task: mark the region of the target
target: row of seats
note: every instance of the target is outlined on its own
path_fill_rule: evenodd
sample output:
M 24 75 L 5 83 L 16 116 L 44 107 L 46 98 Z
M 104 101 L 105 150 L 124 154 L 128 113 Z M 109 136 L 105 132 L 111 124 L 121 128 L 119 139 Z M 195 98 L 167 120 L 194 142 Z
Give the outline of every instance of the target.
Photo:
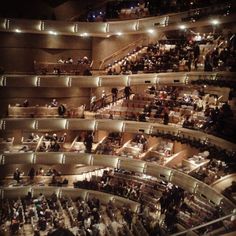
M 15 196 L 9 195 L 7 190 L 5 191 L 4 200 L 1 200 L 2 209 L 1 228 L 2 233 L 6 230 L 10 230 L 11 234 L 20 233 L 22 230 L 25 231 L 25 224 L 30 223 L 32 228 L 31 232 L 27 228 L 27 233 L 40 233 L 44 232 L 49 233 L 58 228 L 69 228 L 73 230 L 75 234 L 79 233 L 79 230 L 87 231 L 92 230 L 92 225 L 103 223 L 106 229 L 113 218 L 108 223 L 105 217 L 109 217 L 109 214 L 103 213 L 104 211 L 108 213 L 115 210 L 116 206 L 118 211 L 123 213 L 123 205 L 129 205 L 132 211 L 136 212 L 140 204 L 138 204 L 120 197 L 115 197 L 111 195 L 87 190 L 64 189 L 59 195 L 58 189 L 52 187 L 49 191 L 42 189 L 24 189 L 18 188 L 19 191 L 18 200 Z M 10 221 L 10 228 L 7 223 Z M 101 228 L 97 226 L 97 231 Z M 102 231 L 100 235 L 104 235 Z M 131 211 L 130 214 L 134 214 Z M 93 221 L 89 223 L 91 219 Z M 116 218 L 117 221 L 120 220 Z

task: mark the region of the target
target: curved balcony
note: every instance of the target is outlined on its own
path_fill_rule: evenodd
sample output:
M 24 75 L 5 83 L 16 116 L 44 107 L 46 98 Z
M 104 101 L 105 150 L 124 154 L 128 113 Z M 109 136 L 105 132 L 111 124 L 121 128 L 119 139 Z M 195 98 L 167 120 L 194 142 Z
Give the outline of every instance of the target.
M 233 203 L 210 186 L 182 172 L 163 166 L 138 160 L 122 158 L 117 156 L 111 156 L 92 154 L 84 154 L 64 153 L 42 153 L 32 153 L 30 154 L 19 153 L 15 154 L 3 154 L 1 157 L 1 168 L 4 168 L 5 165 L 19 164 L 19 159 L 21 164 L 45 164 L 64 165 L 69 163 L 74 165 L 79 164 L 94 166 L 102 166 L 126 170 L 144 174 L 152 176 L 165 181 L 170 182 L 182 188 L 191 193 L 195 194 L 203 199 L 208 201 L 210 205 L 218 205 L 224 208 L 224 212 L 228 213 L 235 207 Z
M 206 19 L 207 16 L 212 15 L 219 15 L 219 11 L 227 7 L 224 3 L 218 6 L 192 10 L 180 13 L 139 19 L 122 21 L 100 22 L 73 22 L 55 21 L 33 20 L 11 19 L 0 19 L 0 31 L 8 32 L 23 33 L 27 33 L 48 34 L 54 36 L 59 35 L 69 35 L 85 37 L 90 36 L 95 36 L 106 37 L 111 35 L 132 34 L 142 33 L 153 32 L 153 30 L 171 30 L 180 27 L 179 23 L 184 23 L 185 27 L 204 26 L 208 25 L 212 25 L 212 20 Z M 233 22 L 235 19 L 233 15 L 221 16 L 219 20 L 222 23 Z M 201 21 L 201 15 L 203 18 Z M 233 6 L 230 7 L 233 9 Z
M 230 81 L 234 80 L 236 73 L 234 72 L 208 72 L 181 72 L 159 73 L 145 74 L 123 75 L 112 75 L 90 76 L 69 76 L 29 75 L 9 75 L 7 74 L 0 77 L 0 87 L 26 87 L 61 88 L 69 88 L 73 87 L 90 88 L 104 87 L 121 86 L 149 85 L 164 85 L 181 86 L 192 83 L 200 81 L 202 83 L 221 81 L 223 77 L 225 81 L 229 80 Z
M 199 140 L 203 142 L 208 141 L 209 145 L 214 145 L 220 148 L 226 149 L 229 151 L 236 151 L 236 144 L 230 142 L 220 138 L 198 131 L 188 129 L 175 125 L 171 125 L 167 126 L 162 124 L 155 123 L 115 120 L 109 120 L 109 122 L 105 119 L 101 120 L 87 119 L 76 119 L 50 118 L 46 119 L 38 118 L 39 119 L 34 118 L 32 119 L 28 118 L 24 119 L 20 118 L 10 119 L 6 118 L 0 120 L 0 130 L 26 130 L 30 131 L 45 130 L 86 130 L 95 131 L 100 130 L 118 132 L 123 132 L 136 133 L 143 132 L 147 134 L 154 135 L 158 133 L 163 133 L 175 135 L 181 134 L 182 136 L 187 138 L 191 140 L 195 139 Z

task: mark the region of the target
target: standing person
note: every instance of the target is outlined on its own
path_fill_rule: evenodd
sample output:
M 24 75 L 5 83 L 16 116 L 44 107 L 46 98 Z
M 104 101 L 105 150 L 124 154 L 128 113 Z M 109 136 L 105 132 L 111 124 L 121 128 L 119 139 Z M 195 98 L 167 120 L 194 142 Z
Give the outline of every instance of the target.
M 61 103 L 58 107 L 58 112 L 59 116 L 64 117 L 64 116 L 66 112 L 66 107 L 62 104 Z
M 125 99 L 128 100 L 130 99 L 130 96 L 132 91 L 130 87 L 131 86 L 126 86 L 124 89 L 124 91 Z
M 92 95 L 90 102 L 90 111 L 94 111 L 96 102 L 96 96 L 94 95 Z
M 18 184 L 20 181 L 20 175 L 21 173 L 17 167 L 13 175 L 13 179 L 17 181 Z
M 111 89 L 112 97 L 112 102 L 113 104 L 117 101 L 118 89 L 115 87 Z
M 164 125 L 168 125 L 169 121 L 169 115 L 167 111 L 166 110 L 164 114 L 163 121 Z
M 31 181 L 33 181 L 35 174 L 35 169 L 32 167 L 29 172 L 28 175 L 29 176 Z
M 86 153 L 91 153 L 92 151 L 93 137 L 92 131 L 91 133 L 88 133 L 85 138 L 84 140 L 84 144 L 86 148 Z
M 101 107 L 105 107 L 106 105 L 106 94 L 105 90 L 102 91 L 101 100 Z
M 200 48 L 198 44 L 195 44 L 194 49 L 193 47 L 194 57 L 194 62 L 195 70 L 199 69 L 198 68 L 198 64 L 197 66 L 200 54 Z

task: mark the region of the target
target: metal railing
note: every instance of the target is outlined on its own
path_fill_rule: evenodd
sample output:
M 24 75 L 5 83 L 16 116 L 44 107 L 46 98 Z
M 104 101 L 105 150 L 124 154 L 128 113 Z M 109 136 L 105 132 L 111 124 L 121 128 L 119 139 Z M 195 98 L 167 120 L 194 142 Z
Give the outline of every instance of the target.
M 236 213 L 235 208 L 231 214 L 230 214 L 219 218 L 211 221 L 204 224 L 202 224 L 198 226 L 196 226 L 187 230 L 170 235 L 172 236 L 187 235 L 195 230 L 198 230 L 208 226 L 212 225 L 216 223 L 221 222 L 224 220 L 231 218 L 232 216 L 236 216 Z
M 127 53 L 128 53 L 133 49 L 139 45 L 142 44 L 146 43 L 147 38 L 143 38 L 145 37 L 142 38 L 137 40 L 118 50 L 110 55 L 106 57 L 102 60 L 100 65 L 99 68 L 100 70 L 103 69 L 103 68 L 105 64 L 109 64 L 110 61 L 115 61 L 117 59 L 127 55 Z

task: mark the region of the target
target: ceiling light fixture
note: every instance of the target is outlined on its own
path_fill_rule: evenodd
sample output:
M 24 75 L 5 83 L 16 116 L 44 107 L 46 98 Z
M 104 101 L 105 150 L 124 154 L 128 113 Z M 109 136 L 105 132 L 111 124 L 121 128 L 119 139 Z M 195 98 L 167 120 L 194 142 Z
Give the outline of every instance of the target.
M 19 29 L 15 29 L 16 34 L 17 33 L 21 33 L 22 31 Z
M 52 35 L 58 35 L 58 33 L 54 31 L 49 31 L 48 33 Z
M 186 29 L 186 26 L 185 25 L 181 25 L 178 27 L 182 30 Z
M 218 25 L 219 23 L 219 21 L 215 19 L 216 20 L 212 20 L 212 24 L 214 25 Z
M 152 29 L 148 29 L 147 32 L 151 34 L 155 33 L 154 32 L 154 30 Z

